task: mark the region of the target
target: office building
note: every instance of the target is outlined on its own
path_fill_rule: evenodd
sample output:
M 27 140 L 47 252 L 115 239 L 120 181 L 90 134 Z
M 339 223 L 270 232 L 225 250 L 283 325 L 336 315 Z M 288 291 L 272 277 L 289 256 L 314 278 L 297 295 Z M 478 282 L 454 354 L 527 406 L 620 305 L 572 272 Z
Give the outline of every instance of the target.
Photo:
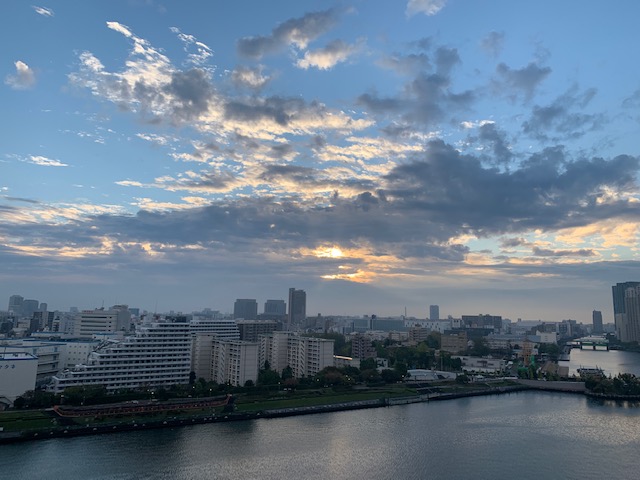
M 267 300 L 264 305 L 264 314 L 266 315 L 282 317 L 286 316 L 287 312 L 286 311 L 286 302 L 283 300 Z
M 234 304 L 234 311 L 233 318 L 238 319 L 255 320 L 257 317 L 257 301 L 254 299 L 237 299 Z
M 289 309 L 287 321 L 290 329 L 291 325 L 299 325 L 303 323 L 306 317 L 306 292 L 303 290 L 297 290 L 294 288 L 290 288 L 289 291 L 288 305 Z
M 122 340 L 107 340 L 90 353 L 86 364 L 78 365 L 53 377 L 48 389 L 56 393 L 62 393 L 66 387 L 84 385 L 102 385 L 109 391 L 155 387 L 166 387 L 179 384 L 188 384 L 191 369 L 192 337 L 188 323 L 157 320 L 139 325 L 136 330 L 135 335 L 126 337 Z
M 74 336 L 82 338 L 91 338 L 94 334 L 103 333 L 112 333 L 118 331 L 118 326 L 119 312 L 115 310 L 107 310 L 101 308 L 93 310 L 84 310 L 75 317 L 74 322 Z
M 0 351 L 0 405 L 11 406 L 17 397 L 21 396 L 26 392 L 35 389 L 38 364 L 37 357 L 31 354 L 23 352 L 12 352 Z
M 614 314 L 614 319 L 616 330 L 616 334 L 619 340 L 623 342 L 631 342 L 631 331 L 626 312 L 626 305 L 625 294 L 628 289 L 636 287 L 640 285 L 640 282 L 632 282 L 626 282 L 618 283 L 612 287 L 613 306 Z
M 8 312 L 13 314 L 17 317 L 22 316 L 24 298 L 19 295 L 12 295 L 9 299 Z
M 620 326 L 622 335 L 621 341 L 630 342 L 640 342 L 640 285 L 625 289 L 625 312 L 623 317 L 623 321 Z
M 41 340 L 27 338 L 25 339 L 11 339 L 0 341 L 0 351 L 7 353 L 26 353 L 32 355 L 37 358 L 36 386 L 40 386 L 49 382 L 52 377 L 61 370 L 60 357 L 65 347 L 65 342 Z
M 593 329 L 593 333 L 596 334 L 602 334 L 603 332 L 603 322 L 602 313 L 601 311 L 593 310 L 592 315 Z
M 22 304 L 22 316 L 30 319 L 37 310 L 38 312 L 39 304 L 38 300 L 32 299 L 25 299 Z
M 430 305 L 429 310 L 429 320 L 434 321 L 440 320 L 439 319 L 439 306 L 437 305 Z

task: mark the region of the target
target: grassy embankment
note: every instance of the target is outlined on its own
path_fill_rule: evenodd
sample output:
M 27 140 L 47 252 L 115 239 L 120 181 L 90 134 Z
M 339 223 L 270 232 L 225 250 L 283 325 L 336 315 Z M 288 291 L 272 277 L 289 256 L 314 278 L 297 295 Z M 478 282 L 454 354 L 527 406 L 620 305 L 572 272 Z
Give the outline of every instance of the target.
M 419 393 L 427 393 L 423 390 L 419 391 L 402 384 L 392 384 L 376 387 L 345 389 L 322 388 L 316 389 L 288 391 L 278 391 L 256 394 L 243 393 L 235 395 L 235 412 L 241 414 L 288 408 L 317 406 L 371 400 L 415 396 Z M 12 410 L 0 413 L 0 425 L 6 433 L 21 432 L 48 431 L 57 429 L 92 426 L 121 425 L 146 422 L 161 423 L 165 420 L 185 420 L 223 414 L 222 407 L 214 409 L 208 408 L 197 410 L 172 410 L 164 412 L 142 415 L 132 415 L 112 417 L 89 417 L 77 419 L 61 419 L 50 410 Z M 447 382 L 428 386 L 428 392 L 455 393 L 487 391 L 496 387 L 510 385 L 510 382 L 489 385 L 485 384 L 471 384 L 463 385 Z

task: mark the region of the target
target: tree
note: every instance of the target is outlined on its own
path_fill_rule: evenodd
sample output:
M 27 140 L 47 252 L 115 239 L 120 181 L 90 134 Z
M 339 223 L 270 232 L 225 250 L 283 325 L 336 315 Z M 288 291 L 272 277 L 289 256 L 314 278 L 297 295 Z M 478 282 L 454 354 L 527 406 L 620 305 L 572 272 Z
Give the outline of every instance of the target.
M 377 367 L 377 363 L 375 358 L 367 358 L 360 361 L 360 369 L 361 371 L 374 369 L 374 371 Z
M 244 387 L 254 387 L 254 382 L 250 379 L 245 382 Z
M 383 369 L 380 373 L 381 378 L 386 382 L 384 383 L 396 383 L 402 380 L 402 375 L 399 371 L 395 370 L 387 369 Z
M 261 370 L 258 375 L 258 385 L 277 385 L 281 381 L 281 377 L 278 373 L 274 371 L 269 369 L 270 370 Z
M 285 380 L 290 379 L 294 377 L 292 368 L 288 365 L 284 368 L 281 374 L 282 381 L 283 380 Z
M 189 375 L 189 385 L 193 385 L 195 383 L 196 379 L 196 375 L 195 371 L 191 371 Z

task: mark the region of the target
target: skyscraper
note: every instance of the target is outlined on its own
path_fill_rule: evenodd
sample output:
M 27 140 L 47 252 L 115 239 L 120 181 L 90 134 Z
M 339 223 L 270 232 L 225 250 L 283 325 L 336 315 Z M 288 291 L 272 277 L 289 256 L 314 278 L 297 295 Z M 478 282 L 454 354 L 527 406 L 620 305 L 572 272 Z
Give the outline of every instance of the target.
M 624 316 L 626 317 L 621 329 L 626 339 L 621 341 L 634 342 L 640 342 L 640 285 L 625 289 L 625 312 Z
M 303 323 L 306 317 L 306 292 L 303 290 L 297 290 L 294 288 L 289 288 L 289 299 L 288 325 L 300 324 Z
M 625 303 L 625 294 L 626 290 L 636 287 L 640 284 L 640 282 L 633 281 L 635 282 L 628 282 L 618 283 L 612 287 L 613 305 L 616 334 L 619 340 L 623 342 L 633 341 L 630 338 L 631 332 L 629 328 Z
M 271 315 L 277 315 L 282 316 L 286 315 L 286 303 L 282 300 L 267 300 L 264 305 L 264 314 Z
M 257 318 L 257 303 L 256 299 L 237 299 L 234 304 L 234 319 L 240 319 L 253 320 Z
M 439 320 L 439 306 L 437 305 L 430 305 L 429 310 L 429 320 Z
M 9 299 L 8 311 L 15 314 L 17 316 L 21 316 L 22 312 L 24 297 L 17 295 L 12 295 Z
M 599 334 L 603 333 L 603 324 L 602 313 L 601 311 L 593 310 L 592 314 L 593 328 L 593 333 L 595 334 Z

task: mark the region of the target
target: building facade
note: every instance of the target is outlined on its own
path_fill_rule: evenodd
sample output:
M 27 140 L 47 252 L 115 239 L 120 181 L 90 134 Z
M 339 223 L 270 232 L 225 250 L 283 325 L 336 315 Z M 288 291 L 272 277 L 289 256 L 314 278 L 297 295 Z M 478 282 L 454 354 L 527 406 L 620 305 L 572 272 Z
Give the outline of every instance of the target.
M 592 315 L 593 329 L 593 333 L 596 334 L 601 334 L 604 332 L 603 325 L 603 320 L 602 313 L 601 311 L 593 310 Z
M 618 283 L 612 287 L 613 306 L 616 331 L 616 335 L 621 342 L 632 342 L 632 329 L 627 318 L 626 305 L 626 290 L 640 286 L 640 282 L 631 281 L 633 282 L 626 282 Z
M 259 336 L 272 333 L 278 330 L 279 323 L 274 320 L 238 320 L 237 325 L 239 332 L 239 339 L 244 341 L 255 342 L 259 341 Z
M 34 390 L 36 386 L 36 378 L 38 366 L 38 358 L 31 354 L 23 352 L 0 352 L 0 404 L 11 405 L 15 399 L 30 390 Z
M 234 311 L 233 318 L 238 319 L 255 320 L 257 317 L 257 301 L 254 299 L 237 299 L 234 304 Z
M 83 385 L 103 385 L 109 392 L 121 389 L 133 389 L 188 384 L 191 368 L 192 336 L 188 323 L 155 321 L 138 326 L 135 334 L 120 340 L 106 340 L 91 353 L 86 364 L 80 365 L 54 376 L 48 390 L 61 394 L 67 387 Z
M 437 305 L 430 305 L 429 310 L 429 320 L 436 321 L 440 319 L 439 306 Z
M 297 290 L 294 288 L 290 288 L 289 290 L 288 307 L 289 305 L 288 317 L 287 319 L 289 327 L 293 325 L 299 325 L 303 323 L 306 317 L 306 292 L 303 290 Z
M 212 342 L 212 350 L 211 367 L 213 380 L 219 384 L 229 384 L 235 386 L 243 386 L 248 381 L 256 383 L 258 378 L 259 346 L 259 342 L 229 341 L 225 341 L 214 339 Z
M 259 365 L 261 369 L 265 363 L 269 361 L 270 369 L 280 372 L 288 366 L 292 369 L 295 378 L 315 375 L 323 369 L 334 364 L 333 353 L 333 340 L 310 337 L 303 337 L 287 332 L 274 332 L 273 334 L 260 336 Z

